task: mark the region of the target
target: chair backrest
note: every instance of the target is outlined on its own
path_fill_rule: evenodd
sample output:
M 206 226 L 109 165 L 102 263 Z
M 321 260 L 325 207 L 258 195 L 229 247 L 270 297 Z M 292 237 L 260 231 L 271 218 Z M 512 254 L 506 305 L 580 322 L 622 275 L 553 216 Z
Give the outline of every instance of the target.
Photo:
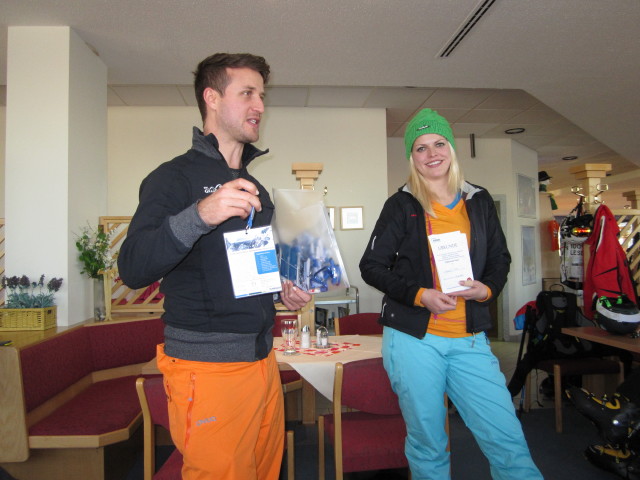
M 344 364 L 336 363 L 336 374 L 334 386 L 334 401 L 344 406 L 368 413 L 383 415 L 399 415 L 401 412 L 397 396 L 393 391 L 387 374 L 382 363 L 382 357 L 355 361 Z
M 380 313 L 359 313 L 357 314 L 348 315 L 335 319 L 334 323 L 335 327 L 336 335 L 346 335 L 357 334 L 368 335 L 383 334 L 383 326 L 378 321 L 380 317 Z
M 169 430 L 169 421 L 167 403 L 167 399 L 163 384 L 162 377 L 153 377 L 149 378 L 143 379 L 142 385 L 145 398 L 149 412 L 150 418 L 154 425 L 160 425 Z
M 143 417 L 144 444 L 143 448 L 144 456 L 144 480 L 153 480 L 155 471 L 155 426 L 159 425 L 169 430 L 169 422 L 167 400 L 162 377 L 143 378 L 141 377 L 136 380 L 136 388 L 142 409 Z M 161 469 L 163 474 L 161 476 L 159 471 L 158 477 L 165 478 L 181 478 L 182 457 L 179 454 L 176 461 L 167 461 Z

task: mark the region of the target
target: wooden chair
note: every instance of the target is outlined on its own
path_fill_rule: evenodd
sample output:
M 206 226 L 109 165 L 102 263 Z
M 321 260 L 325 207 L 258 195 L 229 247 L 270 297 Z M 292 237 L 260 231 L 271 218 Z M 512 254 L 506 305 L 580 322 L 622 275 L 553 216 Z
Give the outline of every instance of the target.
M 162 426 L 169 432 L 169 423 L 167 403 L 162 377 L 145 378 L 141 377 L 136 380 L 136 387 L 143 414 L 143 421 L 144 443 L 143 447 L 144 469 L 144 480 L 180 480 L 183 461 L 181 454 L 176 448 L 163 465 L 156 471 L 155 465 L 156 431 L 156 426 Z
M 155 428 L 159 425 L 169 430 L 169 424 L 167 402 L 162 377 L 145 378 L 141 377 L 136 380 L 136 387 L 143 413 L 144 444 L 143 448 L 144 464 L 144 480 L 181 480 L 181 472 L 183 461 L 181 453 L 176 449 L 159 469 L 155 471 Z M 287 480 L 295 480 L 294 441 L 293 431 L 287 431 L 285 437 L 285 450 L 287 457 Z
M 380 317 L 380 313 L 359 313 L 357 314 L 347 315 L 340 318 L 336 318 L 334 322 L 335 330 L 335 335 L 350 335 L 354 334 L 369 335 L 383 334 L 383 326 L 377 322 Z
M 562 396 L 563 392 L 562 383 L 563 376 L 582 376 L 584 380 L 591 379 L 596 376 L 607 375 L 613 376 L 617 386 L 624 381 L 624 366 L 619 360 L 587 357 L 588 358 L 569 358 L 549 359 L 540 361 L 535 365 L 534 369 L 541 370 L 553 376 L 554 388 L 555 431 L 562 434 L 563 426 L 562 405 L 563 401 Z M 530 411 L 531 399 L 531 372 L 526 376 L 524 407 L 525 412 Z M 590 391 L 594 389 L 589 388 Z
M 365 471 L 408 467 L 408 463 L 404 453 L 406 429 L 400 410 L 397 397 L 392 389 L 380 358 L 350 362 L 346 364 L 337 363 L 335 367 L 335 375 L 333 401 L 333 413 L 320 416 L 318 420 L 319 466 L 319 479 L 324 480 L 325 470 L 324 437 L 326 432 L 334 446 L 335 458 L 336 480 L 343 480 L 343 472 Z M 343 407 L 349 407 L 358 411 L 343 412 Z

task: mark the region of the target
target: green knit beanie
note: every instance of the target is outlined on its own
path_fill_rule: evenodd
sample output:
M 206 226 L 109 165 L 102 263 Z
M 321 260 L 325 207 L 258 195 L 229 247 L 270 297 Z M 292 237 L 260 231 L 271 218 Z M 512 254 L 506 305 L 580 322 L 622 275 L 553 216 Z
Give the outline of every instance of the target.
M 430 109 L 423 109 L 412 118 L 407 126 L 404 137 L 407 159 L 410 158 L 412 148 L 414 143 L 417 138 L 425 134 L 438 134 L 446 138 L 455 150 L 455 139 L 449 122 L 435 111 Z

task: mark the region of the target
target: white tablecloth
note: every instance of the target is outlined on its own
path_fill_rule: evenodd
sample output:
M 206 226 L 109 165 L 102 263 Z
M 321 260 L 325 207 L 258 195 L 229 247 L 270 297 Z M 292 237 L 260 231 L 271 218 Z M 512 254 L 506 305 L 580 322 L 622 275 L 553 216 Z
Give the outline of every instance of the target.
M 327 356 L 300 354 L 286 357 L 281 351 L 276 350 L 276 356 L 278 363 L 288 364 L 295 370 L 319 392 L 329 400 L 333 400 L 333 388 L 335 373 L 335 366 L 336 362 L 346 363 L 358 360 L 381 357 L 382 336 L 344 335 L 342 336 L 331 336 L 328 341 L 332 344 L 340 344 L 346 342 L 359 345 L 344 351 Z

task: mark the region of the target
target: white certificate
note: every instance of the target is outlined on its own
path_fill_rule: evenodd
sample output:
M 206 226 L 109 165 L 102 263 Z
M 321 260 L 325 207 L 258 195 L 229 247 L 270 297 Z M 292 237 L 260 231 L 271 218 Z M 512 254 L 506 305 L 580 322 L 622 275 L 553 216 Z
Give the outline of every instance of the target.
M 281 283 L 273 235 L 271 226 L 225 233 L 224 238 L 235 297 L 239 298 L 262 294 L 277 292 L 281 290 Z
M 473 279 L 473 275 L 466 235 L 458 231 L 428 236 L 436 267 L 441 289 L 443 293 L 449 293 L 467 289 L 470 287 L 462 286 L 458 282 L 464 281 L 470 278 Z

